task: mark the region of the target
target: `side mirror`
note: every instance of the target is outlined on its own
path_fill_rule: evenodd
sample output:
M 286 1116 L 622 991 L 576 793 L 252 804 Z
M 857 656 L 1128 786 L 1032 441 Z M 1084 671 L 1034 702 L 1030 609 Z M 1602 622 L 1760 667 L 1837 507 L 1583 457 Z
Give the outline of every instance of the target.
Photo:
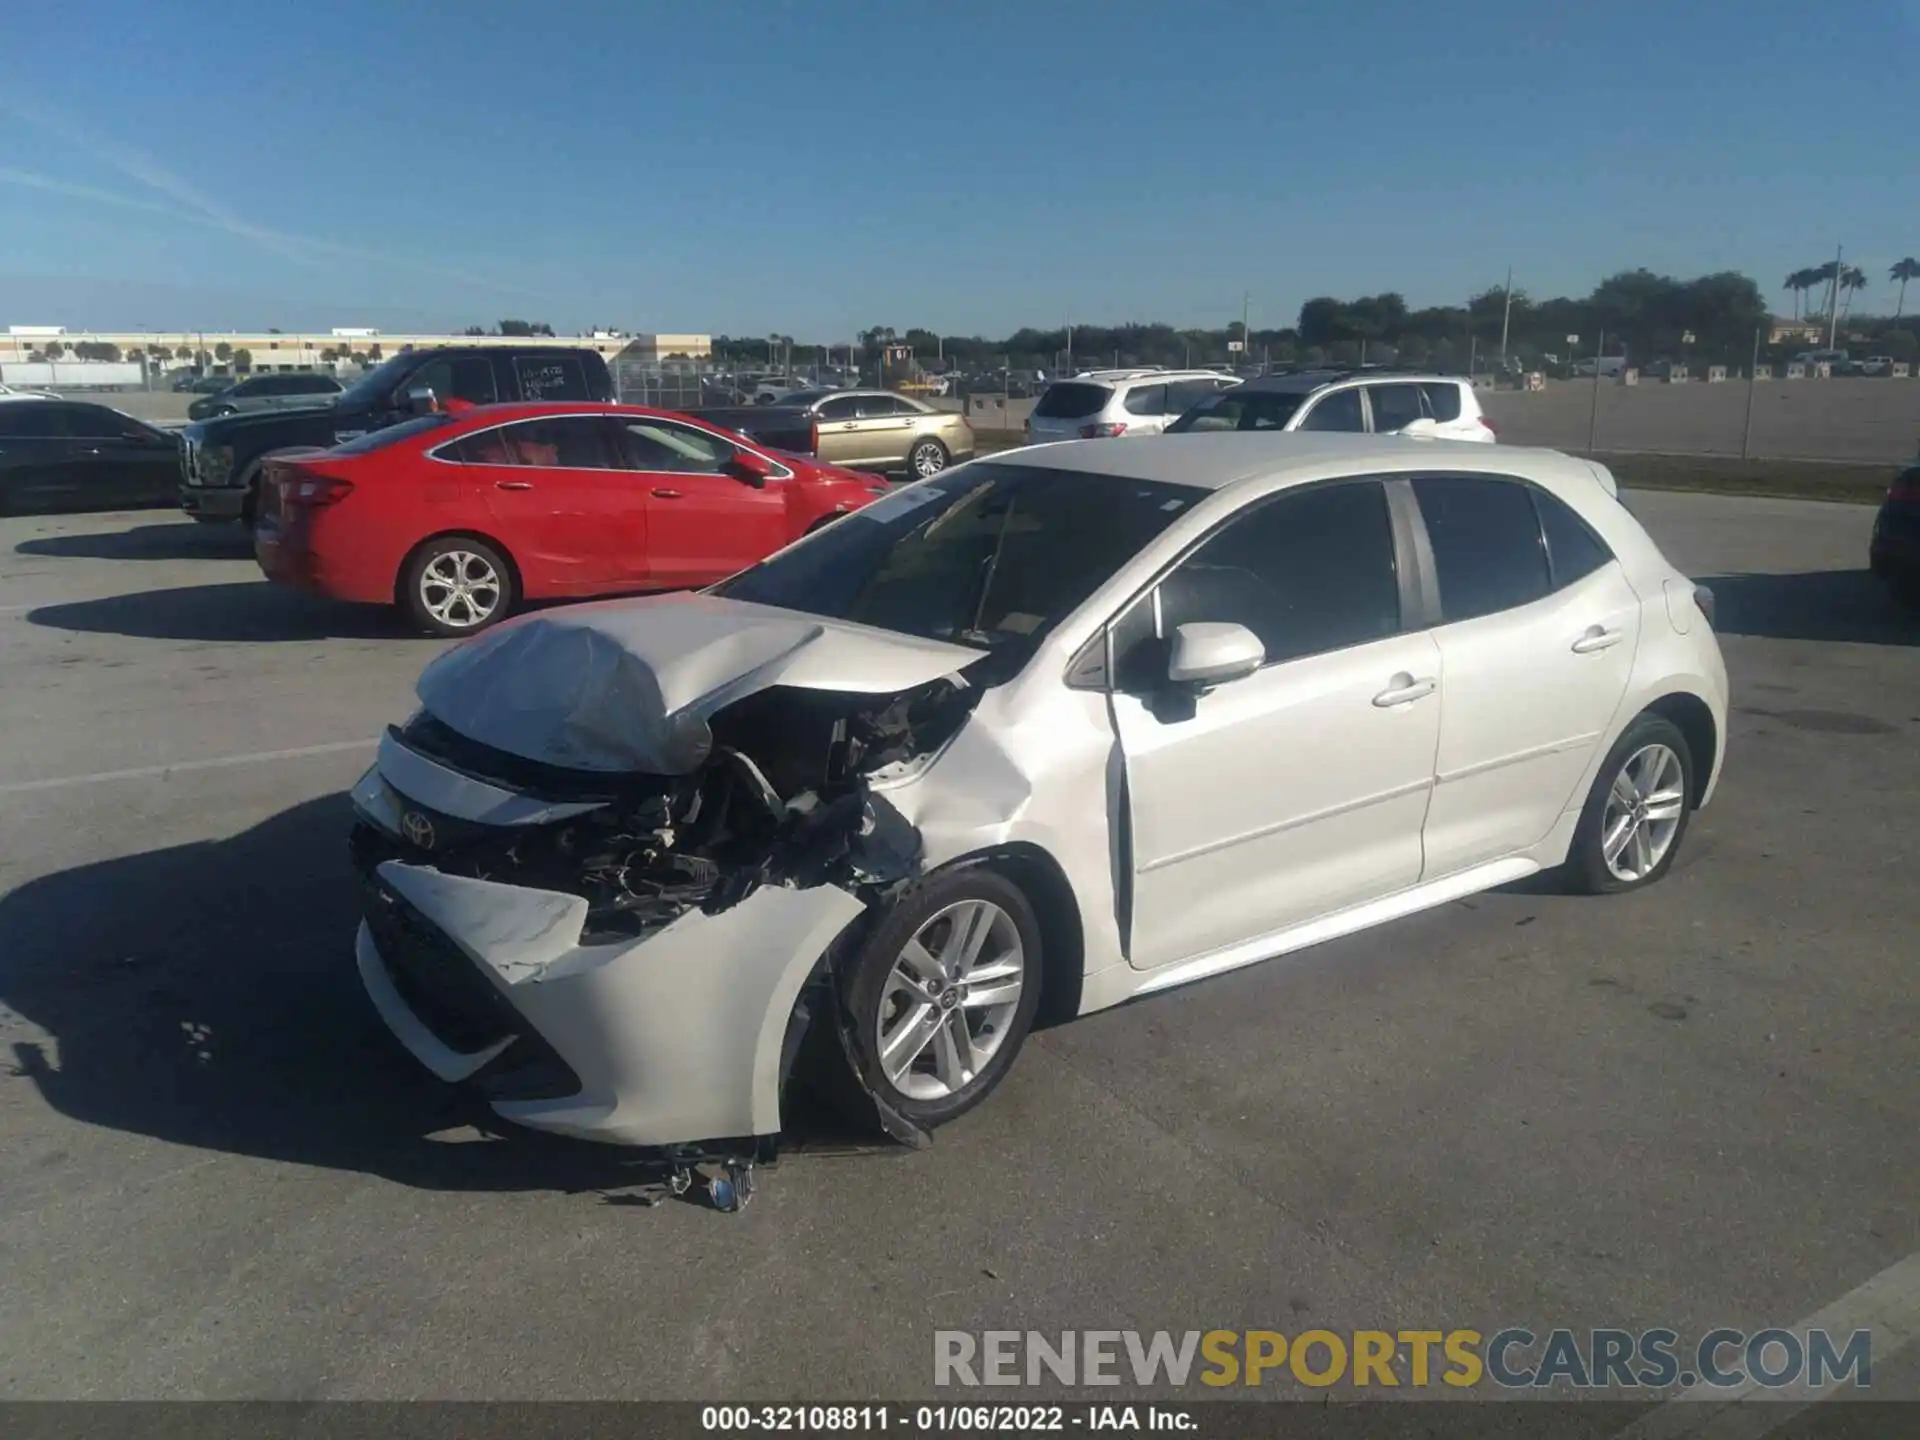
M 772 471 L 771 463 L 756 452 L 742 448 L 736 448 L 732 458 L 725 465 L 725 470 L 735 478 L 756 489 L 763 488 Z
M 1423 436 L 1430 437 L 1436 434 L 1438 426 L 1434 419 L 1420 416 L 1401 427 L 1396 433 L 1408 436 Z
M 1200 688 L 1216 686 L 1247 677 L 1261 668 L 1266 658 L 1263 642 L 1247 627 L 1234 622 L 1188 622 L 1175 628 L 1166 677 L 1173 685 Z
M 438 404 L 436 393 L 430 385 L 418 384 L 409 387 L 402 393 L 399 409 L 415 415 L 422 415 L 434 412 Z

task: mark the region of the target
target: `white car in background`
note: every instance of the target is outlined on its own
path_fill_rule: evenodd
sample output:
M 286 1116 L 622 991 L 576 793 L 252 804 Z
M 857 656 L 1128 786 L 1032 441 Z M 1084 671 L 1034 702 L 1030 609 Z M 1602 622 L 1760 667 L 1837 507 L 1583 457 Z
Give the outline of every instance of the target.
M 28 399 L 39 400 L 53 400 L 61 398 L 49 392 L 21 389 L 0 383 L 0 400 Z
M 1216 395 L 1240 383 L 1235 378 L 1204 370 L 1174 371 L 1145 368 L 1085 371 L 1069 379 L 1056 380 L 1041 394 L 1025 425 L 1026 436 L 1033 444 L 1062 439 L 1087 439 L 1158 434 L 1205 397 Z
M 914 1140 L 980 1102 L 1009 1071 L 1037 1014 L 1082 1015 L 1547 871 L 1582 892 L 1634 892 L 1665 876 L 1723 767 L 1729 691 L 1706 594 L 1665 560 L 1595 464 L 1549 451 L 1364 436 L 1241 432 L 1013 450 L 902 488 L 704 592 L 574 606 L 512 620 L 430 662 L 417 683 L 423 710 L 382 739 L 377 763 L 353 789 L 355 861 L 365 885 L 357 967 L 375 1007 L 405 1048 L 443 1080 L 476 1082 L 501 1117 L 543 1130 L 706 1158 L 762 1156 L 781 1131 L 783 1085 L 803 1054 L 831 1065 L 895 1137 Z
M 1171 434 L 1226 430 L 1261 431 L 1267 430 L 1418 435 L 1433 438 L 1491 444 L 1497 437 L 1492 423 L 1485 417 L 1471 383 L 1465 379 L 1422 372 L 1361 369 L 1308 371 L 1257 378 L 1214 396 L 1205 397 L 1167 429 Z

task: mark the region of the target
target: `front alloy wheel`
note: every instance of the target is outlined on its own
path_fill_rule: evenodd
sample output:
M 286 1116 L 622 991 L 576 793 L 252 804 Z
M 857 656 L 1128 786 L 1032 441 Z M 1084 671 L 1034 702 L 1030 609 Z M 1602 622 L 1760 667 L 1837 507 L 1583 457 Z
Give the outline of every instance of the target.
M 938 474 L 946 468 L 949 460 L 948 452 L 938 440 L 926 439 L 915 444 L 910 452 L 908 465 L 917 479 L 926 479 Z
M 882 992 L 878 1052 L 885 1076 L 900 1093 L 915 1100 L 936 1101 L 952 1098 L 974 1082 L 1008 1038 L 1024 986 L 1025 960 L 1021 936 L 1009 913 L 988 900 L 973 899 L 956 902 L 929 918 L 902 947 Z

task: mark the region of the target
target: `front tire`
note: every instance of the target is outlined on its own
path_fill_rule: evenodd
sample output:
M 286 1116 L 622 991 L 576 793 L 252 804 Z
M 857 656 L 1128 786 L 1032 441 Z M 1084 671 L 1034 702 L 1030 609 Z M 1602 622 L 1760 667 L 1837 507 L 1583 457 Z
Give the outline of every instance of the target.
M 947 468 L 950 460 L 950 453 L 938 439 L 927 438 L 918 441 L 911 447 L 907 459 L 908 470 L 915 480 L 931 478 Z
M 417 549 L 403 568 L 398 599 L 414 624 L 432 636 L 457 637 L 475 634 L 505 618 L 518 600 L 512 571 L 498 549 L 485 542 L 460 535 L 431 541 Z
M 1684 735 L 1672 722 L 1657 714 L 1643 713 L 1628 726 L 1601 766 L 1582 812 L 1565 870 L 1570 887 L 1587 894 L 1621 893 L 1654 884 L 1667 873 L 1680 849 L 1690 817 L 1694 786 L 1694 761 Z
M 1040 1000 L 1042 970 L 1041 929 L 1031 903 L 1017 885 L 989 867 L 973 866 L 940 874 L 905 896 L 870 935 L 849 972 L 847 995 L 856 1028 L 861 1075 L 867 1087 L 914 1125 L 929 1130 L 960 1116 L 985 1099 L 1008 1073 L 1029 1031 Z

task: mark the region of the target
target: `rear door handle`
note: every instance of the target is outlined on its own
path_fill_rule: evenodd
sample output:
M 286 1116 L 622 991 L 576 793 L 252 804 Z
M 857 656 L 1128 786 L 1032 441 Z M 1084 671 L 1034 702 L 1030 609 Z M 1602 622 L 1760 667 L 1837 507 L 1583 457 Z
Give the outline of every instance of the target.
M 1413 702 L 1434 692 L 1437 682 L 1431 677 L 1417 678 L 1406 672 L 1402 672 L 1392 677 L 1388 688 L 1376 695 L 1372 702 L 1375 707 L 1388 708 Z
M 515 481 L 501 481 L 496 483 L 496 488 L 505 491 L 528 491 L 534 488 L 531 482 Z
M 650 492 L 654 497 L 664 499 L 676 499 L 683 498 L 683 492 L 674 489 L 664 488 L 655 488 Z
M 1624 631 L 1620 629 L 1611 629 L 1596 625 L 1589 628 L 1570 646 L 1574 653 L 1585 654 L 1604 650 L 1620 642 L 1624 637 Z

